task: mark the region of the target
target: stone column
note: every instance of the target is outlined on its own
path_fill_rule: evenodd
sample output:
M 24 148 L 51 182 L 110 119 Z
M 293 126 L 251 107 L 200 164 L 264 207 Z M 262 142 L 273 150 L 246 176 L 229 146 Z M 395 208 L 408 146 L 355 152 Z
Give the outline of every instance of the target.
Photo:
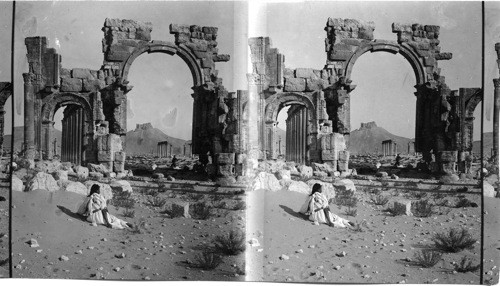
M 24 82 L 24 133 L 25 155 L 26 159 L 34 161 L 36 153 L 35 148 L 35 130 L 34 119 L 35 113 L 34 106 L 35 98 L 34 75 L 35 74 L 25 73 L 23 74 Z
M 499 139 L 499 123 L 500 101 L 500 78 L 498 79 L 494 79 L 494 91 L 493 126 L 493 153 L 492 155 L 494 159 L 494 162 L 495 166 L 498 166 Z M 500 52 L 500 44 L 499 42 L 496 46 L 497 52 Z M 498 49 L 497 47 L 498 44 Z M 488 150 L 483 150 L 486 151 Z

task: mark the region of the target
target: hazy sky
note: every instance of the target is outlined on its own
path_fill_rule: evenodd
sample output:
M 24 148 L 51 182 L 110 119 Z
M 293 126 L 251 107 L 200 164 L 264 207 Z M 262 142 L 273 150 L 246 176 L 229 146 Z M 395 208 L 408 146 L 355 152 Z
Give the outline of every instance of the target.
M 11 82 L 11 51 L 12 29 L 12 3 L 0 1 L 0 38 L 1 42 L 0 47 L 0 82 Z M 11 108 L 12 110 L 12 98 L 9 98 L 5 104 L 4 109 L 6 112 L 4 116 L 4 134 L 11 134 L 12 122 L 11 118 L 12 116 Z
M 324 39 L 327 33 L 323 30 L 328 17 L 337 18 L 350 18 L 367 21 L 373 21 L 375 25 L 374 35 L 376 39 L 397 40 L 397 35 L 390 30 L 392 22 L 429 24 L 441 26 L 440 43 L 442 52 L 453 52 L 453 59 L 449 61 L 440 61 L 441 74 L 445 76 L 447 84 L 454 90 L 463 87 L 481 87 L 481 2 L 475 2 L 306 2 L 304 3 L 268 4 L 260 10 L 267 11 L 268 17 L 262 19 L 261 31 L 272 38 L 273 46 L 278 48 L 285 56 L 285 65 L 290 68 L 309 67 L 320 69 L 325 65 L 326 55 L 324 48 Z M 379 52 L 363 54 L 354 66 L 351 78 L 357 87 L 351 94 L 351 129 L 358 129 L 361 122 L 376 121 L 378 125 L 397 135 L 413 138 L 415 126 L 415 76 L 409 63 L 400 55 Z M 478 138 L 479 131 L 480 110 L 476 109 L 477 124 L 474 132 Z
M 442 52 L 453 52 L 453 60 L 438 62 L 448 84 L 453 89 L 481 86 L 481 2 L 308 2 L 253 4 L 249 7 L 251 18 L 256 20 L 247 28 L 247 7 L 245 2 L 54 2 L 17 2 L 16 39 L 15 90 L 17 98 L 22 99 L 23 89 L 22 73 L 27 71 L 26 52 L 23 39 L 28 36 L 47 36 L 50 47 L 55 47 L 62 56 L 62 65 L 66 68 L 78 67 L 99 69 L 103 59 L 101 40 L 103 36 L 101 29 L 105 18 L 133 19 L 153 22 L 152 39 L 174 41 L 167 28 L 170 23 L 196 24 L 219 27 L 219 52 L 232 55 L 229 63 L 217 63 L 216 67 L 228 90 L 246 89 L 247 55 L 247 36 L 270 36 L 273 43 L 285 56 L 285 65 L 290 68 L 305 67 L 321 69 L 325 63 L 324 39 L 327 33 L 323 30 L 328 17 L 351 18 L 375 22 L 375 38 L 395 40 L 397 35 L 391 32 L 391 22 L 433 24 L 441 26 L 440 37 Z M 351 96 L 351 128 L 358 129 L 361 122 L 375 121 L 393 133 L 414 138 L 415 104 L 414 88 L 415 78 L 409 63 L 401 56 L 384 53 L 368 53 L 359 58 L 350 77 L 357 86 Z M 192 103 L 191 93 L 192 79 L 186 65 L 177 57 L 159 54 L 143 54 L 132 66 L 129 76 L 130 84 L 135 87 L 129 94 L 128 130 L 133 129 L 136 123 L 150 122 L 170 135 L 188 139 L 191 134 Z M 16 126 L 22 125 L 23 111 L 22 100 L 17 100 L 15 104 L 16 114 Z M 9 73 L 10 59 L 2 57 L 0 62 L 2 78 Z M 9 3 L 0 3 L 2 16 L 0 20 L 1 26 L 10 25 L 10 17 L 3 16 Z M 498 4 L 487 2 L 487 15 L 498 16 Z M 1 39 L 3 43 L 9 43 L 10 32 L 2 29 Z M 491 23 L 493 37 L 497 33 L 498 25 Z M 479 124 L 475 124 L 475 138 L 479 132 Z M 479 123 L 480 113 L 479 107 L 476 111 L 476 118 Z M 485 88 L 487 96 L 489 81 L 487 76 Z M 2 52 L 9 51 L 2 44 Z M 487 123 L 485 131 L 492 130 Z M 174 121 L 171 114 L 177 114 Z
M 485 100 L 484 104 L 485 108 L 484 121 L 484 128 L 485 132 L 491 132 L 493 129 L 493 97 L 494 91 L 493 78 L 499 78 L 499 74 L 497 60 L 497 55 L 494 47 L 495 43 L 500 42 L 500 2 L 493 2 L 487 1 L 485 4 L 485 80 L 484 84 L 485 94 Z M 485 152 L 489 152 L 487 149 Z

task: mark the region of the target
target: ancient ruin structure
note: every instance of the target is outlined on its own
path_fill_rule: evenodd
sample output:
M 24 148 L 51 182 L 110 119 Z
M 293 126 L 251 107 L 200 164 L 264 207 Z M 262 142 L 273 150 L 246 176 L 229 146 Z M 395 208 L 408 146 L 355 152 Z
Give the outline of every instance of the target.
M 382 141 L 382 152 L 384 157 L 389 156 L 396 156 L 398 151 L 398 147 L 396 142 L 395 142 L 391 139 L 386 140 Z
M 4 126 L 4 117 L 5 113 L 4 106 L 7 100 L 12 94 L 13 88 L 11 83 L 9 82 L 0 82 L 0 151 L 3 151 Z
M 53 155 L 53 122 L 55 111 L 64 106 L 62 158 L 77 164 L 98 163 L 115 172 L 124 172 L 127 94 L 132 88 L 128 81 L 128 72 L 135 59 L 144 53 L 163 53 L 178 56 L 189 66 L 193 79 L 193 111 L 192 154 L 199 154 L 201 162 L 212 162 L 207 169 L 212 176 L 229 177 L 241 174 L 244 154 L 257 159 L 276 159 L 280 154 L 276 135 L 277 115 L 284 106 L 293 106 L 288 110 L 286 159 L 305 164 L 313 162 L 328 163 L 334 171 L 348 172 L 350 120 L 350 93 L 356 86 L 352 84 L 351 73 L 356 60 L 366 52 L 386 52 L 403 55 L 415 72 L 416 106 L 415 152 L 420 152 L 429 164 L 435 159 L 440 172 L 455 172 L 472 150 L 473 111 L 482 98 L 482 90 L 478 88 L 461 88 L 457 91 L 447 87 L 437 61 L 451 59 L 451 53 L 442 52 L 439 43 L 440 26 L 415 24 L 411 25 L 393 24 L 392 29 L 397 35 L 397 41 L 373 39 L 374 23 L 348 19 L 331 19 L 327 20 L 325 45 L 326 63 L 322 69 L 302 68 L 286 69 L 284 55 L 272 46 L 269 38 L 250 38 L 252 73 L 247 75 L 249 83 L 248 91 L 227 92 L 217 74 L 214 63 L 229 61 L 229 55 L 219 54 L 217 46 L 217 28 L 170 24 L 170 33 L 175 35 L 175 43 L 151 40 L 152 24 L 128 20 L 106 19 L 103 29 L 103 65 L 97 70 L 74 68 L 70 70 L 61 67 L 61 58 L 54 49 L 48 48 L 45 37 L 26 37 L 29 71 L 24 74 L 25 128 L 25 152 L 27 160 L 52 159 Z
M 168 157 L 172 155 L 173 155 L 172 148 L 173 150 L 173 146 L 167 141 L 162 141 L 157 143 L 157 156 L 161 158 L 162 157 Z
M 61 67 L 61 58 L 55 49 L 47 47 L 46 37 L 30 37 L 25 39 L 29 69 L 28 73 L 24 73 L 25 133 L 24 141 L 26 158 L 31 161 L 43 159 L 52 159 L 53 155 L 52 151 L 54 115 L 59 108 L 66 106 L 64 113 L 63 128 L 62 159 L 77 164 L 98 163 L 104 165 L 107 169 L 118 173 L 124 171 L 125 149 L 124 142 L 127 126 L 127 94 L 132 88 L 128 81 L 128 73 L 135 59 L 144 53 L 163 53 L 174 56 L 178 56 L 189 66 L 193 79 L 193 111 L 192 152 L 206 157 L 208 153 L 215 157 L 214 163 L 211 167 L 212 175 L 226 177 L 235 175 L 235 164 L 240 164 L 241 145 L 240 138 L 240 110 L 238 106 L 239 100 L 236 93 L 229 93 L 222 84 L 222 79 L 218 77 L 215 62 L 226 62 L 230 59 L 229 55 L 219 54 L 217 46 L 218 29 L 214 27 L 189 26 L 170 24 L 170 31 L 175 37 L 175 42 L 151 40 L 152 24 L 129 20 L 106 19 L 102 30 L 104 34 L 102 45 L 104 56 L 103 64 L 99 69 L 93 70 L 78 68 L 68 69 Z
M 325 43 L 326 63 L 322 69 L 302 68 L 293 69 L 285 67 L 285 56 L 271 46 L 271 40 L 267 37 L 253 38 L 249 39 L 253 72 L 248 75 L 249 83 L 249 95 L 246 99 L 250 103 L 244 103 L 244 112 L 255 112 L 255 117 L 258 121 L 254 131 L 258 133 L 258 150 L 248 150 L 261 158 L 273 159 L 277 158 L 276 137 L 277 116 L 282 107 L 294 105 L 292 117 L 287 120 L 287 159 L 305 163 L 318 162 L 327 163 L 337 171 L 346 171 L 349 154 L 348 150 L 350 127 L 350 93 L 355 87 L 351 78 L 351 72 L 358 58 L 367 52 L 386 52 L 403 56 L 411 66 L 415 74 L 416 117 L 415 140 L 415 151 L 422 153 L 427 163 L 431 163 L 434 157 L 440 172 L 455 172 L 457 163 L 463 160 L 472 150 L 472 122 L 474 109 L 482 98 L 482 90 L 478 88 L 461 88 L 457 91 L 449 89 L 438 65 L 438 61 L 451 59 L 453 54 L 440 51 L 439 40 L 440 26 L 415 24 L 411 25 L 393 23 L 392 29 L 397 35 L 396 41 L 374 39 L 373 34 L 375 27 L 374 22 L 366 22 L 350 19 L 335 19 L 329 18 L 325 27 L 326 35 Z M 247 108 L 253 99 L 257 107 L 253 111 Z
M 188 141 L 184 143 L 183 148 L 183 154 L 184 156 L 188 156 L 188 157 L 192 156 L 193 152 L 192 154 L 192 141 Z

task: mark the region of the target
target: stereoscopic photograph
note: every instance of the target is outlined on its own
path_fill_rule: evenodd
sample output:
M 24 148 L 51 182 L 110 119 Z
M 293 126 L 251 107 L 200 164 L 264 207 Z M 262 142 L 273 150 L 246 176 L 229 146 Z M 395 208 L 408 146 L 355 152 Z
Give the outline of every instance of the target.
M 21 1 L 1 3 L 0 116 L 0 277 L 41 279 L 197 281 L 233 281 L 358 284 L 498 284 L 499 255 L 499 182 L 498 143 L 500 100 L 500 5 L 495 2 L 258 1 Z

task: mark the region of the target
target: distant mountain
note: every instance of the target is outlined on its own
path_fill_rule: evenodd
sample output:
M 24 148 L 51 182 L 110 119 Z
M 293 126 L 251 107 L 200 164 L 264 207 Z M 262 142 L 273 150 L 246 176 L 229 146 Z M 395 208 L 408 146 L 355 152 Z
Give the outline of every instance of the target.
M 491 155 L 491 151 L 493 147 L 493 133 L 491 132 L 487 132 L 483 134 L 484 143 L 483 148 L 484 148 L 485 158 L 489 158 Z M 481 152 L 481 142 L 482 141 L 478 140 L 473 142 L 473 153 L 479 155 Z
M 14 149 L 20 151 L 24 142 L 24 126 L 18 126 L 14 127 Z M 62 136 L 62 132 L 60 130 L 54 129 L 54 133 L 56 138 L 57 138 L 57 143 L 59 149 Z M 12 135 L 8 134 L 9 135 L 4 135 L 4 148 L 9 149 L 10 144 Z
M 414 141 L 414 140 L 392 134 L 383 128 L 377 126 L 375 122 L 369 122 L 367 123 L 361 123 L 361 128 L 351 131 L 349 139 L 349 150 L 351 154 L 367 154 L 365 153 L 375 154 L 377 153 L 382 154 L 382 141 L 386 140 L 391 139 L 396 142 L 398 147 L 397 152 L 403 154 L 408 154 L 408 143 Z
M 126 153 L 129 155 L 152 154 L 156 154 L 157 147 L 157 143 L 163 141 L 167 141 L 173 145 L 173 154 L 183 154 L 183 146 L 187 141 L 166 135 L 165 133 L 158 129 L 153 127 L 150 122 L 143 124 L 137 124 L 136 129 L 126 132 Z

